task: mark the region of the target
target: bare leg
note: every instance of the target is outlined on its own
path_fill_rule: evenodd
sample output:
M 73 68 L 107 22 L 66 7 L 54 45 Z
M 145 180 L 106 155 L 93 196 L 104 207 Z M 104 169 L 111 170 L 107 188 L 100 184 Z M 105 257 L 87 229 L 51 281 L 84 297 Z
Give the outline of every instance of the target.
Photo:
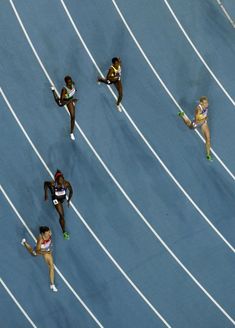
M 98 78 L 97 81 L 102 83 L 109 84 L 110 84 L 110 81 L 108 82 L 107 78 Z
M 59 204 L 55 205 L 55 207 L 59 215 L 59 220 L 61 228 L 64 234 L 65 230 L 65 225 L 64 212 L 63 205 L 61 203 L 57 203 Z
M 51 285 L 54 285 L 54 266 L 52 254 L 48 252 L 49 253 L 47 253 L 43 255 L 44 257 L 44 259 L 47 264 L 49 268 L 49 272 L 50 282 Z
M 31 255 L 36 256 L 37 255 L 34 249 L 25 241 L 23 244 L 27 250 Z
M 120 102 L 122 101 L 123 95 L 123 91 L 122 84 L 121 80 L 119 80 L 114 83 L 114 84 L 118 92 L 117 106 L 119 106 Z
M 182 118 L 184 122 L 188 127 L 192 129 L 194 128 L 193 123 L 185 114 L 184 112 L 179 112 L 178 115 Z
M 73 102 L 74 101 L 72 101 L 68 103 L 67 106 L 68 109 L 70 114 L 70 133 L 73 133 L 75 124 L 75 106 Z
M 201 129 L 206 141 L 206 153 L 207 157 L 210 157 L 210 149 L 211 145 L 210 144 L 210 131 L 207 123 L 204 123 L 201 128 Z
M 58 106 L 62 107 L 63 105 L 60 100 L 60 99 L 57 95 L 55 91 L 56 90 L 52 90 L 52 91 L 54 98 L 54 99 Z

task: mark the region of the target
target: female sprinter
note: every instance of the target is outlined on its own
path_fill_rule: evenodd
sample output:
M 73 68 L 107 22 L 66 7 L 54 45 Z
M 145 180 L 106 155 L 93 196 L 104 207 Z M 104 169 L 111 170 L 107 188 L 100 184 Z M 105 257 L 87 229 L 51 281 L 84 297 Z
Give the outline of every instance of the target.
M 112 59 L 112 64 L 109 69 L 108 73 L 105 79 L 100 77 L 97 81 L 99 83 L 104 83 L 109 85 L 110 84 L 114 84 L 118 92 L 117 107 L 120 113 L 122 110 L 120 106 L 119 106 L 121 102 L 123 95 L 122 89 L 121 74 L 121 62 L 120 58 L 115 57 L 113 58 Z
M 70 76 L 65 76 L 64 80 L 66 85 L 62 88 L 60 99 L 57 95 L 55 91 L 55 87 L 53 85 L 51 88 L 54 98 L 57 104 L 57 105 L 61 107 L 66 105 L 70 114 L 70 120 L 71 118 L 70 127 L 70 136 L 72 140 L 75 140 L 74 134 L 75 118 L 75 107 L 76 103 L 78 100 L 73 97 L 76 91 L 75 86 L 75 84 Z
M 45 202 L 48 198 L 47 193 L 47 191 L 49 187 L 51 193 L 52 199 L 52 201 L 59 215 L 59 220 L 61 228 L 62 228 L 64 239 L 69 240 L 69 234 L 65 229 L 65 222 L 63 204 L 64 200 L 67 199 L 68 207 L 70 201 L 72 197 L 73 191 L 71 184 L 67 181 L 65 180 L 63 175 L 61 171 L 57 170 L 54 177 L 54 180 L 50 181 L 45 181 L 44 184 L 45 198 Z M 69 190 L 69 194 L 67 197 L 67 188 Z
M 41 226 L 39 229 L 40 233 L 37 239 L 37 243 L 35 249 L 32 248 L 26 241 L 26 239 L 22 239 L 21 243 L 29 252 L 31 254 L 34 256 L 41 255 L 43 255 L 44 259 L 47 264 L 49 268 L 50 284 L 50 288 L 53 292 L 57 292 L 58 291 L 54 283 L 54 266 L 52 254 L 52 241 L 51 236 L 52 234 L 49 228 L 45 226 Z
M 204 96 L 200 98 L 199 103 L 195 110 L 195 116 L 193 120 L 192 121 L 186 116 L 184 112 L 179 112 L 178 115 L 182 118 L 184 122 L 189 128 L 194 129 L 200 127 L 206 141 L 206 156 L 209 161 L 212 161 L 212 158 L 210 154 L 210 132 L 207 121 L 208 117 L 208 105 L 209 105 L 207 97 Z

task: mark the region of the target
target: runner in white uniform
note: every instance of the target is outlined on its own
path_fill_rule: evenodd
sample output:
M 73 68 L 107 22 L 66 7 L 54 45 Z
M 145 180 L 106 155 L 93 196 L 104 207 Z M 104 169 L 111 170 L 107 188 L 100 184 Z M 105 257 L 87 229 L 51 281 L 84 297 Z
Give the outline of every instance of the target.
M 45 226 L 41 226 L 39 229 L 40 233 L 37 239 L 37 243 L 35 248 L 33 249 L 26 241 L 26 239 L 22 239 L 21 244 L 27 249 L 29 253 L 33 255 L 33 256 L 42 255 L 49 268 L 50 284 L 50 289 L 55 292 L 57 292 L 57 288 L 55 287 L 54 280 L 54 266 L 52 254 L 52 245 L 51 232 L 49 228 Z
M 55 101 L 56 101 L 57 105 L 61 107 L 66 105 L 70 114 L 70 120 L 71 118 L 70 127 L 70 136 L 72 140 L 75 140 L 74 134 L 75 118 L 75 107 L 76 103 L 78 100 L 74 98 L 74 95 L 76 91 L 74 82 L 73 82 L 71 77 L 67 75 L 64 79 L 66 84 L 62 89 L 60 99 L 57 95 L 55 91 L 55 87 L 53 85 L 51 88 Z
M 120 58 L 115 57 L 113 58 L 112 59 L 112 64 L 110 67 L 107 75 L 106 78 L 98 77 L 97 82 L 100 83 L 110 84 L 114 84 L 118 92 L 117 107 L 117 109 L 121 112 L 122 110 L 120 106 L 121 101 L 123 96 L 122 86 L 121 77 L 121 62 Z
M 210 152 L 210 132 L 207 121 L 208 117 L 208 105 L 209 105 L 207 97 L 204 96 L 200 98 L 199 103 L 195 110 L 195 116 L 193 120 L 191 121 L 185 114 L 185 113 L 180 111 L 178 114 L 183 120 L 184 122 L 189 128 L 194 129 L 200 127 L 206 141 L 206 157 L 209 161 L 213 161 Z

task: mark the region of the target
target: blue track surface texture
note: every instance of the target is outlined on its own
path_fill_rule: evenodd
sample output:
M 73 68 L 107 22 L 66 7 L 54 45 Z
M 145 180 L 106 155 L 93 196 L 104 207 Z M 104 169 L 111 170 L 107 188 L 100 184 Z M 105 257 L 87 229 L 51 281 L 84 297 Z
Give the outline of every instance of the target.
M 152 328 L 156 327 L 193 328 L 229 328 L 235 326 L 235 261 L 234 254 L 235 172 L 234 137 L 235 103 L 234 77 L 235 31 L 222 12 L 216 1 L 190 0 L 131 0 L 65 0 L 65 5 L 94 60 L 105 75 L 112 57 L 120 56 L 123 64 L 124 112 L 120 113 L 115 109 L 115 100 L 105 85 L 97 86 L 96 79 L 99 73 L 80 40 L 60 0 L 16 0 L 0 2 L 0 28 L 1 32 L 0 59 L 1 90 L 0 101 L 1 117 L 0 121 L 1 139 L 0 184 L 31 231 L 37 237 L 39 225 L 49 225 L 53 234 L 55 263 L 65 279 L 104 328 Z M 55 295 L 50 291 L 47 268 L 41 257 L 32 258 L 19 243 L 24 236 L 33 246 L 34 242 L 2 192 L 0 196 L 0 219 L 2 230 L 0 260 L 0 276 L 37 327 L 64 328 L 71 327 L 98 327 L 97 323 L 56 272 L 56 283 L 59 291 Z M 63 240 L 56 212 L 50 203 L 43 200 L 43 182 L 51 178 L 11 113 L 3 93 L 44 161 L 53 174 L 58 167 L 71 183 L 74 190 L 73 203 L 78 212 L 65 206 L 66 225 L 72 237 L 69 241 Z M 14 4 L 35 49 L 56 88 L 62 89 L 64 75 L 72 75 L 78 90 L 77 123 L 103 161 L 101 162 L 76 127 L 76 142 L 69 140 L 69 117 L 65 110 L 56 106 L 50 90 L 50 82 L 40 66 L 19 24 L 11 3 Z M 204 145 L 197 134 L 186 127 L 177 115 L 180 106 L 189 117 L 193 116 L 196 102 L 203 94 L 209 98 L 209 124 L 211 132 L 212 148 L 222 161 L 224 166 L 216 159 L 211 163 L 206 161 Z M 32 326 L 0 283 L 0 318 L 4 328 Z M 148 64 L 121 19 L 120 11 L 152 65 Z M 157 72 L 178 104 L 177 106 L 163 87 L 152 68 Z M 169 9 L 169 5 L 188 37 L 183 33 Z M 235 12 L 233 2 L 226 0 L 227 9 Z M 132 118 L 143 135 L 138 134 L 128 116 Z M 143 136 L 147 139 L 154 152 L 144 143 Z M 91 228 L 90 232 L 82 220 Z

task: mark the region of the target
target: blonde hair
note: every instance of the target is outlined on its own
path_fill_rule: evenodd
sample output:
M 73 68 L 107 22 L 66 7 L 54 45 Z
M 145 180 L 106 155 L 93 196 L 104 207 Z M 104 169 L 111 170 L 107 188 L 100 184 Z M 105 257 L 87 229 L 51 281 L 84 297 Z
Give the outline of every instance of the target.
M 205 96 L 201 96 L 203 97 L 200 97 L 199 101 L 201 102 L 206 101 L 208 101 L 208 98 Z

